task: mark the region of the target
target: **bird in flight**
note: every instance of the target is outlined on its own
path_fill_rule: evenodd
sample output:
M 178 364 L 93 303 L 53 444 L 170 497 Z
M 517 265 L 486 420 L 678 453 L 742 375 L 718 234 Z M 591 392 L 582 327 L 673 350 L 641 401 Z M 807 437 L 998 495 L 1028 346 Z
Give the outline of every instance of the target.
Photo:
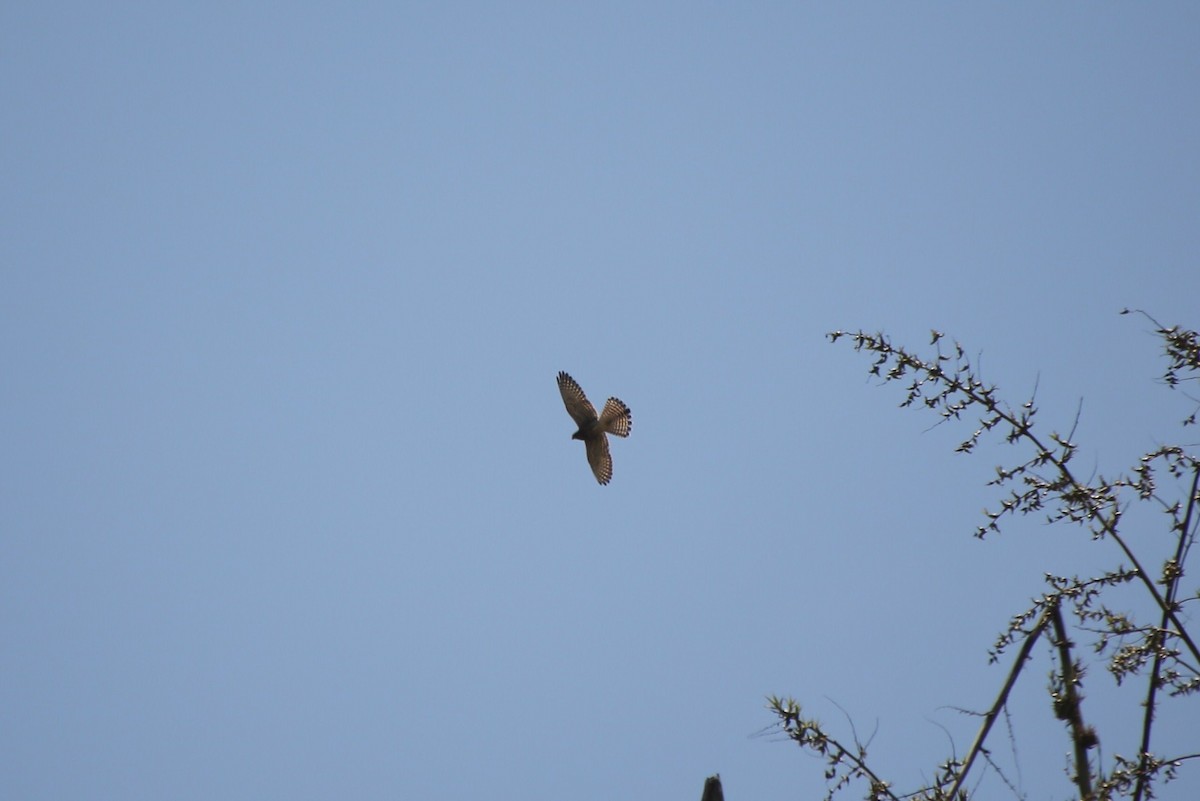
M 599 415 L 577 382 L 565 372 L 559 371 L 557 381 L 566 410 L 578 426 L 578 430 L 572 435 L 572 439 L 582 440 L 585 445 L 587 459 L 598 482 L 602 485 L 608 484 L 612 476 L 612 463 L 606 433 L 626 438 L 630 433 L 632 422 L 630 409 L 619 399 L 610 397 Z

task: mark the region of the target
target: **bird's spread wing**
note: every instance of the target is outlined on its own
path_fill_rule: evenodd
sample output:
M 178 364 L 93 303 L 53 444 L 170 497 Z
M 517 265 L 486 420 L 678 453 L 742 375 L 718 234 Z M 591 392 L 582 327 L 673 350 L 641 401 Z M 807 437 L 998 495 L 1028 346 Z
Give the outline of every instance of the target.
M 621 437 L 628 437 L 632 425 L 631 412 L 625 404 L 615 397 L 610 397 L 606 403 L 599 419 L 599 429 Z
M 565 372 L 558 372 L 557 381 L 564 404 L 569 414 L 579 426 L 597 420 L 597 412 L 582 390 L 572 377 Z
M 588 461 L 598 482 L 602 485 L 608 484 L 612 476 L 612 464 L 607 437 L 602 433 L 585 438 L 586 453 Z

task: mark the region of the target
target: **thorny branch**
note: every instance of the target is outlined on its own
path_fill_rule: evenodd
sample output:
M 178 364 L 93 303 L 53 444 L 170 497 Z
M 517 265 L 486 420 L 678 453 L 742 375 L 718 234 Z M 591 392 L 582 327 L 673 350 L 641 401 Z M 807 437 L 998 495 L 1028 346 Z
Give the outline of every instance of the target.
M 1161 633 L 1167 627 L 1167 616 L 1164 610 L 1159 629 L 1153 638 L 1154 656 L 1144 706 L 1137 781 L 1133 797 L 1134 801 L 1141 801 L 1148 791 L 1147 783 L 1149 774 L 1150 743 L 1164 656 L 1161 643 Z M 1174 606 L 1183 574 L 1182 567 L 1184 557 L 1194 535 L 1193 526 L 1193 513 L 1200 502 L 1200 463 L 1193 465 L 1193 475 L 1185 515 L 1178 525 L 1177 547 L 1167 572 L 1166 600 L 1170 606 Z
M 1031 489 L 1013 494 L 1002 502 L 1002 511 L 987 514 L 992 522 L 976 532 L 980 537 L 988 530 L 998 531 L 998 518 L 1020 510 L 1024 513 L 1041 509 L 1047 496 L 1058 496 L 1065 505 L 1051 520 L 1067 519 L 1075 522 L 1094 521 L 1100 528 L 1095 535 L 1111 537 L 1133 565 L 1137 577 L 1176 628 L 1174 633 L 1182 639 L 1195 659 L 1200 663 L 1200 651 L 1172 606 L 1166 603 L 1151 577 L 1117 529 L 1121 512 L 1113 493 L 1114 485 L 1083 486 L 1067 465 L 1077 449 L 1073 443 L 1052 434 L 1056 448 L 1050 448 L 1032 431 L 1036 409 L 1031 401 L 1026 402 L 1019 413 L 1001 405 L 994 385 L 986 386 L 973 372 L 961 346 L 955 343 L 957 368 L 949 373 L 941 365 L 950 358 L 939 351 L 936 361 L 928 362 L 892 346 L 883 334 L 870 335 L 860 331 L 851 335 L 856 350 L 867 350 L 879 354 L 871 370 L 873 375 L 883 375 L 885 381 L 897 380 L 912 371 L 920 375 L 909 387 L 903 408 L 920 399 L 928 408 L 940 408 L 943 419 L 958 418 L 967 407 L 977 404 L 985 409 L 980 426 L 957 450 L 971 453 L 984 432 L 1002 423 L 1009 427 L 1005 440 L 1011 444 L 1024 440 L 1034 446 L 1035 456 L 1012 470 L 998 469 L 999 478 L 993 482 L 998 485 L 1021 475 Z M 1046 465 L 1052 466 L 1059 474 L 1058 480 L 1044 480 L 1033 471 Z M 925 384 L 944 386 L 937 394 L 925 395 Z M 835 342 L 847 332 L 835 331 L 828 336 Z M 892 361 L 895 365 L 884 375 L 880 369 Z M 943 335 L 934 331 L 935 344 Z
M 1070 652 L 1073 644 L 1069 639 L 1059 603 L 1054 603 L 1048 608 L 1054 629 L 1054 645 L 1058 651 L 1060 671 L 1052 683 L 1051 695 L 1056 717 L 1066 721 L 1071 730 L 1071 738 L 1074 749 L 1075 771 L 1074 780 L 1080 792 L 1080 798 L 1087 799 L 1092 797 L 1091 774 L 1087 751 L 1099 743 L 1094 730 L 1084 724 L 1082 713 L 1079 687 L 1082 676 L 1082 668 L 1074 662 Z
M 1013 619 L 992 652 L 992 660 L 1021 638 L 1021 650 L 964 759 L 944 761 L 934 779 L 921 789 L 898 797 L 928 801 L 966 801 L 965 780 L 979 756 L 988 754 L 984 744 L 1038 638 L 1050 625 L 1056 670 L 1051 673 L 1050 693 L 1055 714 L 1066 722 L 1073 748 L 1074 781 L 1081 800 L 1106 801 L 1117 795 L 1150 800 L 1154 780 L 1170 781 L 1183 764 L 1197 755 L 1163 758 L 1150 752 L 1155 711 L 1161 702 L 1158 689 L 1169 688 L 1171 697 L 1200 691 L 1200 651 L 1178 612 L 1184 603 L 1200 599 L 1200 595 L 1181 597 L 1181 581 L 1200 523 L 1200 461 L 1179 446 L 1163 446 L 1145 455 L 1129 477 L 1080 481 L 1068 465 L 1078 448 L 1073 439 L 1080 415 L 1078 410 L 1068 436 L 1035 433 L 1036 407 L 1032 398 L 1015 410 L 1001 401 L 996 385 L 985 385 L 957 342 L 948 354 L 939 343 L 943 334 L 933 331 L 931 345 L 938 346 L 933 359 L 923 359 L 891 344 L 883 334 L 832 332 L 831 342 L 848 336 L 856 348 L 877 354 L 870 372 L 888 382 L 911 376 L 902 406 L 920 405 L 939 412 L 943 421 L 960 418 L 969 407 L 980 409 L 979 426 L 956 450 L 972 453 L 985 432 L 999 428 L 1007 444 L 1030 444 L 1034 455 L 1012 468 L 999 467 L 991 486 L 1016 485 L 975 535 L 998 531 L 1001 517 L 1040 511 L 1052 500 L 1059 506 L 1048 514 L 1049 522 L 1065 521 L 1089 527 L 1094 539 L 1111 539 L 1132 567 L 1118 567 L 1091 579 L 1045 576 L 1053 590 Z M 1108 668 L 1119 684 L 1126 676 L 1141 675 L 1147 680 L 1139 752 L 1132 760 L 1115 753 L 1109 771 L 1090 764 L 1088 752 L 1100 742 L 1095 729 L 1084 723 L 1080 690 L 1085 667 L 1076 657 L 1062 610 L 1063 603 L 1071 604 L 1077 630 L 1095 638 L 1095 653 L 1103 653 L 1112 641 L 1119 645 L 1109 656 Z M 817 721 L 802 719 L 798 703 L 771 697 L 770 706 L 790 738 L 827 758 L 828 799 L 856 778 L 869 782 L 868 801 L 899 801 L 889 785 L 868 767 L 866 749 L 856 738 L 853 750 L 830 737 Z M 1176 548 L 1157 579 L 1149 573 L 1118 528 L 1129 501 L 1121 501 L 1121 492 L 1134 491 L 1138 500 L 1156 500 L 1170 518 Z M 1163 326 L 1146 314 L 1163 340 L 1169 364 L 1162 379 L 1169 388 L 1200 377 L 1200 336 L 1195 331 Z M 1131 582 L 1143 587 L 1161 613 L 1156 625 L 1144 625 L 1102 603 L 1108 589 Z M 1156 469 L 1189 486 L 1186 498 L 1172 502 L 1158 495 Z M 1182 424 L 1195 424 L 1196 410 Z M 1180 646 L 1191 658 L 1181 658 Z
M 1049 618 L 1050 611 L 1048 608 L 1035 627 L 1029 632 L 1002 688 L 991 708 L 984 717 L 984 721 L 947 795 L 951 799 L 956 798 L 976 758 L 982 749 L 993 724 L 1007 703 L 1007 699 L 1035 644 L 1044 629 Z

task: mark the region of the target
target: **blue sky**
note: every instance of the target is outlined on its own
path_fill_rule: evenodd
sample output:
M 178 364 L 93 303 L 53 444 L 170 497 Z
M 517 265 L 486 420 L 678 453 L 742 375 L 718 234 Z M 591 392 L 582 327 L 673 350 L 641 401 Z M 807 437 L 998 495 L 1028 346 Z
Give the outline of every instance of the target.
M 962 341 L 1015 402 L 1035 387 L 1049 428 L 1067 428 L 1082 397 L 1081 460 L 1112 474 L 1178 431 L 1187 403 L 1153 383 L 1162 366 L 1146 320 L 1116 315 L 1125 305 L 1195 327 L 1200 293 L 1200 11 L 1192 4 L 271 3 L 113 4 L 9 2 L 0 13 L 0 170 L 0 370 L 0 665 L 0 796 L 16 799 L 526 798 L 698 798 L 705 776 L 720 770 L 730 800 L 811 797 L 824 789 L 818 761 L 757 731 L 770 724 L 763 696 L 789 693 L 838 731 L 845 707 L 900 790 L 915 787 L 954 746 L 964 753 L 977 723 L 949 707 L 986 708 L 1008 667 L 986 665 L 986 648 L 1053 570 L 1088 572 L 1117 558 L 1080 532 L 1024 521 L 985 543 L 972 539 L 1000 448 L 965 458 L 950 452 L 964 433 L 894 408 L 899 396 L 864 379 L 868 360 L 822 338 L 832 328 L 881 328 L 918 347 L 935 326 Z M 1013 704 L 1018 756 L 1002 755 L 1029 798 L 1065 797 L 1066 739 L 1045 705 L 1043 653 Z M 596 485 L 554 385 L 557 370 L 568 370 L 597 403 L 616 394 L 633 408 L 633 436 L 613 443 L 614 482 Z M 1097 719 L 1136 701 L 1096 669 L 1085 685 Z M 1161 724 L 1182 752 L 1197 752 L 1192 699 Z M 1194 773 L 1173 791 L 1190 798 L 1200 785 Z M 992 775 L 988 797 L 1012 797 Z

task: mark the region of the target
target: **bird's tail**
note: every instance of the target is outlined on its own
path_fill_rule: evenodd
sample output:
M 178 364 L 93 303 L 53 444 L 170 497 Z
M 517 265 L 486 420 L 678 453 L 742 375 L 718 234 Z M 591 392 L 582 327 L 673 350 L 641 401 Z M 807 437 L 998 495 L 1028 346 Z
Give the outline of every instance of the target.
M 599 418 L 599 429 L 621 437 L 627 437 L 631 430 L 632 424 L 631 411 L 623 402 L 614 397 L 609 397 Z

